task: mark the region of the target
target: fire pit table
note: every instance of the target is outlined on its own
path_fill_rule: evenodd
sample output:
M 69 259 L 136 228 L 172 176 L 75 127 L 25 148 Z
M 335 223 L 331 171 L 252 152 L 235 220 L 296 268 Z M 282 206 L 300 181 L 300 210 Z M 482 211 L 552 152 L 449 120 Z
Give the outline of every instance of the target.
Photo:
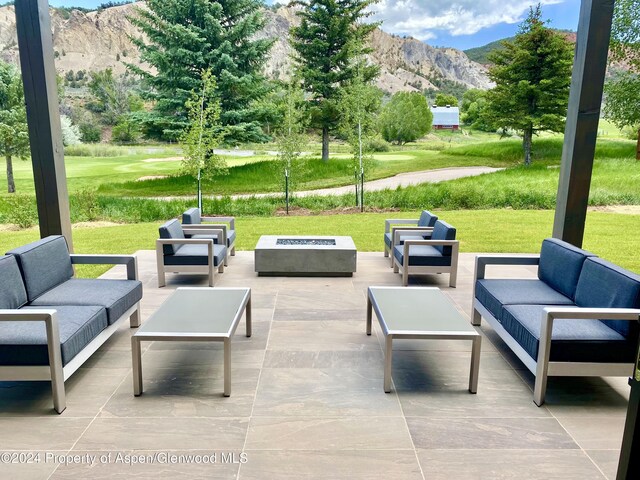
M 265 235 L 260 237 L 255 249 L 255 271 L 261 276 L 352 276 L 356 269 L 357 251 L 352 238 L 348 236 L 323 236 Z

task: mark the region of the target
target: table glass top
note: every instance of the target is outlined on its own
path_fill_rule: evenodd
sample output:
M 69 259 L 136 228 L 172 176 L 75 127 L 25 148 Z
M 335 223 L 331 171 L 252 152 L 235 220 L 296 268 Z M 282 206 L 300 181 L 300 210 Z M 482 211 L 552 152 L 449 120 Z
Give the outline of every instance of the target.
M 463 316 L 454 306 L 451 302 L 438 288 L 418 287 L 370 287 L 370 297 L 381 315 L 380 321 L 384 323 L 390 332 L 420 332 L 427 333 L 450 332 L 475 332 L 468 319 Z
M 178 288 L 136 332 L 149 334 L 158 333 L 211 334 L 219 334 L 224 335 L 228 333 L 239 311 L 245 297 L 249 295 L 249 288 L 228 289 L 222 288 Z

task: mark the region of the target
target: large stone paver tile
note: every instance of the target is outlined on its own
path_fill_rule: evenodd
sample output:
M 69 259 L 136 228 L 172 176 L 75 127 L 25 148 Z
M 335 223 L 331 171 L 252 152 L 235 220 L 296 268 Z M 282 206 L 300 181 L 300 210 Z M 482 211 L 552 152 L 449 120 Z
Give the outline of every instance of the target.
M 604 480 L 603 476 L 584 452 L 577 450 L 487 450 L 480 444 L 468 445 L 469 450 L 418 450 L 418 456 L 425 478 L 431 480 L 474 480 L 478 479 L 523 480 Z
M 303 309 L 308 308 L 332 310 L 364 310 L 366 306 L 366 300 L 363 294 L 350 285 L 339 287 L 328 287 L 316 286 L 312 288 L 297 288 L 289 290 L 281 290 L 278 294 L 275 306 L 276 310 L 283 309 Z
M 351 450 L 266 451 L 252 450 L 246 452 L 249 460 L 240 467 L 239 479 L 272 480 L 311 480 L 338 479 L 361 480 L 377 479 L 392 480 L 419 480 L 423 478 L 413 450 L 379 450 L 373 451 Z
M 267 416 L 272 415 L 295 416 L 307 415 L 320 416 L 364 415 L 401 416 L 400 405 L 396 396 L 383 393 L 383 373 L 381 369 L 365 367 L 355 367 L 351 369 L 337 368 L 326 369 L 312 368 L 267 368 L 263 369 L 255 401 L 253 415 Z
M 576 444 L 554 418 L 442 418 L 406 417 L 407 422 L 416 448 L 429 449 L 466 449 L 476 446 L 488 449 L 578 449 Z
M 305 308 L 280 308 L 276 307 L 273 317 L 273 321 L 359 321 L 364 324 L 366 317 L 366 311 L 364 308 L 352 309 L 337 309 L 315 308 L 315 304 Z
M 143 370 L 149 367 L 168 368 L 183 366 L 222 366 L 224 361 L 223 344 L 219 342 L 153 342 L 148 349 L 142 356 L 142 362 Z M 237 346 L 232 339 L 231 352 L 231 363 L 233 367 L 246 367 L 261 368 L 264 357 L 265 349 L 253 348 L 247 343 Z
M 408 450 L 412 450 L 413 446 L 404 419 L 400 417 L 369 417 L 365 418 L 345 417 L 255 417 L 251 419 L 247 435 L 246 450 Z
M 276 350 L 267 350 L 264 363 L 264 368 L 346 368 L 351 369 L 354 367 L 379 366 L 381 369 L 383 365 L 383 355 L 381 350 L 341 351 L 298 351 Z
M 619 464 L 620 452 L 617 448 L 616 450 L 587 450 L 586 453 L 609 480 L 615 480 Z
M 315 322 L 301 321 L 273 322 L 267 348 L 271 350 L 310 351 L 318 351 L 329 350 L 334 351 L 357 350 L 377 350 L 381 349 L 375 336 L 367 336 L 365 322 L 345 320 L 341 321 L 326 321 L 322 320 Z
M 211 418 L 199 417 L 186 418 L 157 417 L 153 418 L 96 418 L 79 440 L 74 448 L 80 450 L 103 450 L 110 451 L 139 450 L 150 450 L 195 449 L 216 451 L 223 450 L 240 450 L 243 445 L 248 424 L 248 418 Z
M 558 420 L 566 430 L 575 440 L 580 447 L 586 450 L 588 449 L 597 450 L 614 449 L 619 450 L 621 446 L 625 421 L 625 416 L 619 416 L 607 417 L 600 416 L 594 417 L 564 417 Z
M 71 448 L 90 423 L 93 418 L 78 418 L 59 416 L 53 410 L 50 417 L 8 417 L 0 419 L 0 431 L 5 432 L 0 438 L 0 451 L 13 450 L 33 451 L 38 450 L 66 450 Z
M 0 478 L 5 479 L 36 480 L 47 480 L 58 466 L 58 463 L 53 461 L 53 456 L 58 455 L 65 455 L 68 450 L 57 451 L 53 450 L 39 451 L 30 450 L 21 452 L 2 452 L 7 453 L 12 457 L 8 457 L 9 461 L 4 461 L 0 462 Z M 28 455 L 22 457 L 19 455 Z

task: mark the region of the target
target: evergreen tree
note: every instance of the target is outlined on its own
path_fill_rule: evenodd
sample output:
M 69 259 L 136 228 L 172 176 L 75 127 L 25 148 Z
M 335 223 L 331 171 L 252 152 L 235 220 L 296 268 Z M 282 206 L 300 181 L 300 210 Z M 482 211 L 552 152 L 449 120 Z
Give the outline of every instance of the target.
M 487 97 L 488 102 L 487 111 L 489 122 L 500 128 L 509 128 L 522 132 L 525 165 L 529 165 L 531 161 L 532 137 L 540 131 L 563 132 L 567 110 L 573 54 L 573 48 L 563 35 L 545 27 L 540 4 L 535 7 L 531 8 L 528 16 L 522 24 L 513 42 L 503 42 L 503 48 L 490 55 L 490 59 L 493 65 L 489 70 L 489 77 L 496 83 L 496 87 L 488 92 Z
M 5 155 L 8 190 L 9 193 L 15 193 L 15 185 L 13 173 L 13 157 L 18 157 L 24 159 L 29 155 L 30 149 L 22 80 L 20 75 L 12 65 L 0 60 L 0 155 Z
M 267 139 L 254 115 L 253 100 L 261 98 L 266 88 L 262 70 L 273 40 L 254 38 L 265 24 L 261 9 L 263 2 L 259 0 L 147 0 L 145 9 L 139 8 L 135 17 L 130 20 L 143 31 L 149 40 L 132 39 L 140 50 L 141 60 L 155 69 L 155 74 L 129 64 L 129 69 L 143 77 L 150 88 L 147 96 L 155 101 L 154 110 L 146 117 L 148 134 L 176 140 L 189 124 L 186 103 L 193 91 L 200 91 L 202 87 L 201 71 L 210 69 L 216 79 L 221 105 L 220 117 L 223 141 L 230 144 L 245 142 L 261 142 Z
M 305 90 L 310 94 L 313 105 L 312 120 L 315 126 L 322 129 L 322 160 L 327 161 L 329 157 L 329 134 L 339 124 L 340 114 L 337 105 L 340 89 L 357 75 L 361 75 L 366 83 L 377 77 L 379 70 L 377 66 L 367 64 L 364 56 L 372 51 L 366 44 L 368 36 L 379 25 L 375 23 L 367 24 L 361 22 L 371 14 L 366 9 L 379 0 L 296 0 L 294 4 L 303 7 L 297 14 L 301 19 L 300 25 L 291 29 L 291 44 L 295 52 L 296 75 L 302 79 Z

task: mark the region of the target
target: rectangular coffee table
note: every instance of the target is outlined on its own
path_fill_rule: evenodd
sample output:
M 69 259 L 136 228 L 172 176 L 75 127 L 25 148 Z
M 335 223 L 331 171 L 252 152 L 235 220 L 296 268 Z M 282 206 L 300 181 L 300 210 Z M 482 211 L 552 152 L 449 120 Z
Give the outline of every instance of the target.
M 138 330 L 132 337 L 133 383 L 135 396 L 141 395 L 143 390 L 140 341 L 216 341 L 224 343 L 224 396 L 230 396 L 231 388 L 231 340 L 242 316 L 246 311 L 246 336 L 251 337 L 251 290 L 247 288 L 197 288 L 186 287 L 178 288 Z
M 427 339 L 472 340 L 472 348 L 469 390 L 472 394 L 477 392 L 481 342 L 481 336 L 459 312 L 438 288 L 426 287 L 368 287 L 366 334 L 371 336 L 372 318 L 372 309 L 375 312 L 385 337 L 384 392 L 389 393 L 391 389 L 392 345 L 393 339 Z

